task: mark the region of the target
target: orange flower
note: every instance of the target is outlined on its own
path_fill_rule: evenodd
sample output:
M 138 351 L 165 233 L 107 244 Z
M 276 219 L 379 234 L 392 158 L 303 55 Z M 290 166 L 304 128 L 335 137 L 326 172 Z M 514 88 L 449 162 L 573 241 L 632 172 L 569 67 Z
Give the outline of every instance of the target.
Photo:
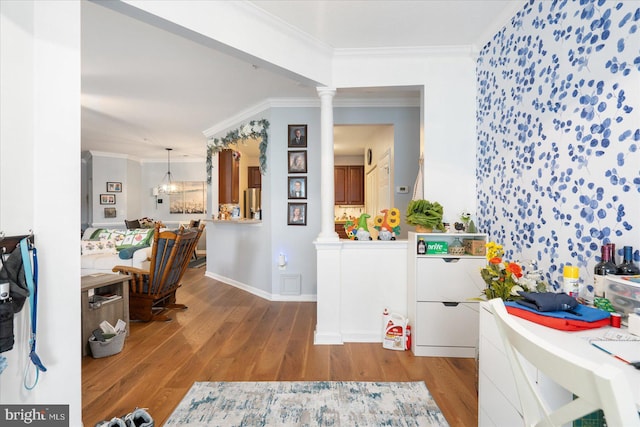
M 490 261 L 487 261 L 491 264 L 500 264 L 502 261 L 503 260 L 499 257 L 494 257 L 488 260 Z
M 515 263 L 505 263 L 506 265 L 506 270 L 514 275 L 518 278 L 522 277 L 523 274 L 520 265 L 519 265 Z

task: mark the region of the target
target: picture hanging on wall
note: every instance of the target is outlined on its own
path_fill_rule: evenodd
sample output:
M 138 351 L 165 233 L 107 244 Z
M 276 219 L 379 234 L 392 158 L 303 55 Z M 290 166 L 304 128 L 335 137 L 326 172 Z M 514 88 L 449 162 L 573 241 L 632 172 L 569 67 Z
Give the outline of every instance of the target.
M 107 218 L 116 218 L 116 208 L 104 208 L 104 217 Z
M 302 148 L 307 147 L 307 125 L 288 125 L 288 132 L 289 140 L 288 147 L 300 147 Z
M 103 205 L 112 205 L 116 204 L 116 196 L 113 194 L 100 194 L 100 204 Z
M 306 199 L 307 177 L 305 176 L 289 176 L 288 179 L 288 194 L 290 199 Z
M 120 182 L 107 182 L 107 192 L 122 192 L 122 183 Z
M 203 181 L 187 181 L 174 183 L 176 189 L 173 193 L 169 195 L 170 203 L 170 214 L 201 214 L 206 213 L 206 183 Z
M 288 225 L 306 225 L 307 219 L 306 215 L 306 211 L 307 203 L 288 203 Z
M 307 158 L 306 151 L 288 151 L 288 173 L 307 173 Z

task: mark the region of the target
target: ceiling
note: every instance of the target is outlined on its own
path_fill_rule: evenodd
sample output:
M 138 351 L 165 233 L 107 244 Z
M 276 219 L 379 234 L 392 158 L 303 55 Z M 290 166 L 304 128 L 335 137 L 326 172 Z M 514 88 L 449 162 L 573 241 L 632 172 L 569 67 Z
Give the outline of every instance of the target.
M 270 98 L 318 98 L 315 87 L 243 60 L 149 24 L 98 3 L 82 1 L 82 150 L 116 153 L 149 160 L 166 160 L 166 147 L 173 147 L 172 158 L 203 159 L 206 140 L 203 132 Z M 377 48 L 447 46 L 482 46 L 523 4 L 519 1 L 450 0 L 444 1 L 346 1 L 253 1 L 247 3 L 271 15 L 277 23 L 296 27 L 332 48 Z M 347 90 L 340 89 L 336 97 L 373 97 L 414 98 L 418 96 L 416 91 L 381 88 L 375 91 Z M 347 145 L 335 140 L 341 146 L 358 146 L 355 139 Z

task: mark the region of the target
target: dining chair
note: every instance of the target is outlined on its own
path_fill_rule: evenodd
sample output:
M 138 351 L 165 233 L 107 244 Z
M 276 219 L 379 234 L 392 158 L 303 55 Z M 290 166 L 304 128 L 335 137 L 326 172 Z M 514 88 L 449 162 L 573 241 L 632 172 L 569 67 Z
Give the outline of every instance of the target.
M 601 409 L 604 413 L 607 426 L 640 426 L 640 418 L 628 383 L 625 378 L 623 370 L 611 364 L 600 364 L 564 349 L 530 332 L 508 313 L 501 299 L 497 298 L 489 301 L 514 377 L 524 420 L 526 426 L 560 426 Z M 556 409 L 549 409 L 552 407 L 536 384 L 536 379 L 527 374 L 525 360 L 558 384 L 574 395 L 574 399 L 567 404 Z

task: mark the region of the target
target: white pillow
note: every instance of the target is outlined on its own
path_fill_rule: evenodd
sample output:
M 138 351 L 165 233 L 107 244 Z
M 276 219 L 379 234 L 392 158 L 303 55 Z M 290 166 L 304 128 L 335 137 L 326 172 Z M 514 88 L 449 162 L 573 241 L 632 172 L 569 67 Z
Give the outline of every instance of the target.
M 117 254 L 116 245 L 115 239 L 108 239 L 104 240 L 81 240 L 81 254 L 83 255 L 104 253 L 107 254 Z

